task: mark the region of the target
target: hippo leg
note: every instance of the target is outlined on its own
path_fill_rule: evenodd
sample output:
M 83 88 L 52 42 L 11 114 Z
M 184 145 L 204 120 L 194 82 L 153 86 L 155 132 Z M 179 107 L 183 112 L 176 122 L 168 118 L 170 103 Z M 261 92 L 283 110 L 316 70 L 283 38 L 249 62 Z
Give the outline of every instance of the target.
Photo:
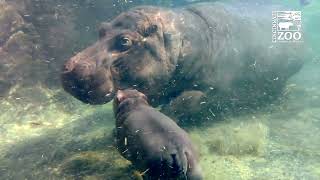
M 197 119 L 202 115 L 202 111 L 207 102 L 206 97 L 206 95 L 201 91 L 191 90 L 193 91 L 186 91 L 174 99 L 168 104 L 163 106 L 161 110 L 163 113 L 169 116 L 173 119 L 179 124 L 185 124 L 183 123 L 189 124 L 193 122 L 193 120 L 196 124 Z
M 150 174 L 146 173 L 146 175 L 144 179 L 148 180 L 169 179 L 173 179 L 170 177 L 176 177 L 176 179 L 181 180 L 201 180 L 203 179 L 200 166 L 199 165 L 196 161 L 197 157 L 194 157 L 194 154 L 187 149 L 175 146 L 168 146 L 167 152 L 162 155 L 161 160 L 157 160 L 153 162 L 151 162 L 149 166 L 150 168 L 148 172 L 152 172 L 152 174 Z M 171 172 L 168 174 L 161 174 L 164 172 Z
M 187 179 L 194 180 L 201 180 L 203 179 L 201 167 L 200 167 L 199 163 L 195 162 L 195 158 L 193 156 L 192 158 L 192 153 L 186 152 L 185 153 L 186 157 L 188 162 L 187 173 L 186 172 Z

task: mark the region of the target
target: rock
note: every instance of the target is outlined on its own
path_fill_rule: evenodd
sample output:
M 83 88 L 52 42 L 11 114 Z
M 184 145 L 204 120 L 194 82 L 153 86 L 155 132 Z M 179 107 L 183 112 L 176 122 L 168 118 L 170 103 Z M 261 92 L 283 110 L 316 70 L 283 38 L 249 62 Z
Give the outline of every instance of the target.
M 24 21 L 23 19 L 13 7 L 9 5 L 4 2 L 0 2 L 0 45 L 1 45 L 6 42 L 7 39 L 16 31 L 20 29 L 24 26 Z
M 4 97 L 9 91 L 12 86 L 17 84 L 30 86 L 35 84 L 43 79 L 45 73 L 43 73 L 46 69 L 43 62 L 39 61 L 42 57 L 41 47 L 39 41 L 37 34 L 32 24 L 26 22 L 23 18 L 15 8 L 5 2 L 0 2 L 0 71 L 0 97 Z

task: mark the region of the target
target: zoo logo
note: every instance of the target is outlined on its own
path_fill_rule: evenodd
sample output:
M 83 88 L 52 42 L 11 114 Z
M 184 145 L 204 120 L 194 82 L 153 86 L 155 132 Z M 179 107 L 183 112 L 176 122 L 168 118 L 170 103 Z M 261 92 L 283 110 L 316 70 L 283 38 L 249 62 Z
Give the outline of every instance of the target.
M 301 15 L 301 11 L 273 11 L 272 14 L 272 42 L 303 42 L 302 25 L 301 27 L 302 22 Z

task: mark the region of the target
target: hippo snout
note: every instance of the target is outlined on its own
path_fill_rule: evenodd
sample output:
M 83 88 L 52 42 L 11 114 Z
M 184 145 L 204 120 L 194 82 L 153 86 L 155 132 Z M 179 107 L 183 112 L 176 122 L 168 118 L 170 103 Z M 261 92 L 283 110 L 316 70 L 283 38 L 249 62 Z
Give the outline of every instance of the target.
M 71 74 L 77 78 L 75 79 L 83 80 L 90 79 L 90 78 L 95 72 L 96 67 L 95 66 L 93 63 L 85 62 L 80 63 L 75 64 L 67 63 L 64 67 L 64 73 L 67 74 L 69 73 L 71 76 Z
M 74 59 L 76 58 L 72 58 L 68 61 L 67 61 L 63 67 L 62 75 L 61 77 L 63 88 L 69 93 L 78 99 L 85 103 L 92 104 L 103 104 L 108 102 L 112 100 L 114 95 L 114 89 L 113 85 L 110 71 L 105 69 L 102 67 L 98 67 L 94 61 L 78 61 Z

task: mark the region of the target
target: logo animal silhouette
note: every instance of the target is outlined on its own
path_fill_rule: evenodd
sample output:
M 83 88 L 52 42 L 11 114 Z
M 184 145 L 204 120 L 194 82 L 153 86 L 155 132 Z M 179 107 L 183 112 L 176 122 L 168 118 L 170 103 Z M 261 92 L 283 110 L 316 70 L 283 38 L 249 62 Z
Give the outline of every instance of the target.
M 294 25 L 292 22 L 281 22 L 278 24 L 279 30 L 290 30 L 290 27 Z

